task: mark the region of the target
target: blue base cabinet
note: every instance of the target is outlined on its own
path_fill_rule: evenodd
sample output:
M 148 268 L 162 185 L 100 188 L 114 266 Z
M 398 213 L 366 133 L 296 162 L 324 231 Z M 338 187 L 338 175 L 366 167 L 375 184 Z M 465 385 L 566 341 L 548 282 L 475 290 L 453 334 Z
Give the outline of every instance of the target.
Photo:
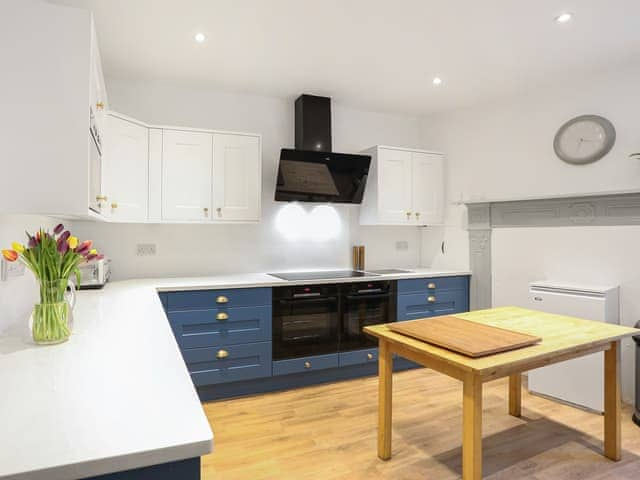
M 178 479 L 183 480 L 201 480 L 201 461 L 200 457 L 193 458 L 129 470 L 91 477 L 86 477 L 82 480 L 174 480 Z
M 378 349 L 374 348 L 276 361 L 272 360 L 272 288 L 226 289 L 170 292 L 161 292 L 159 296 L 191 377 L 202 401 L 278 390 L 377 374 Z M 397 322 L 469 311 L 469 276 L 447 277 L 398 280 L 397 288 Z M 402 370 L 419 366 L 405 359 L 395 358 L 393 370 Z

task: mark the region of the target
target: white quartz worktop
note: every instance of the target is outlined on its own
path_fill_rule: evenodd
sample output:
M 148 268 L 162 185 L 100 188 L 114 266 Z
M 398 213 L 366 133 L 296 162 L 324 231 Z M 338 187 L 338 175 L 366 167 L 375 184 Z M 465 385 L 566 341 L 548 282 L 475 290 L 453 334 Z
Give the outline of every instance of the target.
M 329 279 L 295 282 L 281 280 L 263 273 L 225 275 L 191 278 L 140 279 L 109 283 L 103 290 L 79 292 L 73 334 L 68 342 L 55 346 L 37 346 L 31 343 L 25 321 L 0 333 L 0 479 L 55 480 L 85 477 L 205 455 L 213 449 L 213 435 L 156 292 L 197 289 L 265 287 L 311 283 L 328 283 L 467 275 L 469 271 L 420 269 L 407 273 L 358 277 L 354 279 Z

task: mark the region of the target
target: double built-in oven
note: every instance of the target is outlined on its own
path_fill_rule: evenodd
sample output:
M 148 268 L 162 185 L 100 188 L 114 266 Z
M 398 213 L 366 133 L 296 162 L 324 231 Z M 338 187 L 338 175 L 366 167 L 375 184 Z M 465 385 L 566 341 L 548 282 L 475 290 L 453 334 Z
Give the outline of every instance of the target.
M 396 281 L 373 281 L 341 284 L 326 284 L 280 287 L 273 288 L 273 360 L 280 360 L 356 350 L 375 347 L 377 343 L 363 332 L 364 326 L 393 322 L 396 318 Z

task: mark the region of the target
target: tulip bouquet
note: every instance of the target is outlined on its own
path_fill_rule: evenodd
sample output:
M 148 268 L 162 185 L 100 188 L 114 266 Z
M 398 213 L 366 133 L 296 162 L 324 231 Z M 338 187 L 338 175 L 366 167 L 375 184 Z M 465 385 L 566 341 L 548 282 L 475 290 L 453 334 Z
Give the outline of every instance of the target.
M 70 285 L 70 276 L 75 275 L 77 285 L 80 281 L 79 264 L 103 257 L 93 248 L 90 240 L 81 242 L 60 224 L 50 233 L 42 229 L 32 235 L 27 232 L 27 246 L 14 242 L 11 249 L 2 250 L 3 257 L 10 262 L 20 261 L 33 272 L 40 285 L 40 304 L 35 305 L 31 318 L 31 329 L 34 342 L 44 344 L 57 343 L 67 340 L 71 334 L 72 320 L 71 311 L 72 307 L 66 299 L 67 290 Z

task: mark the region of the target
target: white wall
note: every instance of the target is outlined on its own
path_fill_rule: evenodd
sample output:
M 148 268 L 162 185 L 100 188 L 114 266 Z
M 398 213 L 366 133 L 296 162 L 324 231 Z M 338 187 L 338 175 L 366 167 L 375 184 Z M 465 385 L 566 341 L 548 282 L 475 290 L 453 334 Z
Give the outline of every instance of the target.
M 114 278 L 189 275 L 205 275 L 225 272 L 268 271 L 300 268 L 343 268 L 351 266 L 351 245 L 361 242 L 368 247 L 367 261 L 368 267 L 385 266 L 411 267 L 418 265 L 420 256 L 420 230 L 416 227 L 370 227 L 361 229 L 358 225 L 358 207 L 337 206 L 342 230 L 335 240 L 316 242 L 286 240 L 274 227 L 274 218 L 284 204 L 273 201 L 277 163 L 280 149 L 294 144 L 293 98 L 284 99 L 220 92 L 209 88 L 183 87 L 167 84 L 109 79 L 107 85 L 112 109 L 153 124 L 172 125 L 261 133 L 263 137 L 263 204 L 262 221 L 256 225 L 136 225 L 76 223 L 75 228 L 83 237 L 91 237 L 102 250 L 113 259 Z M 335 151 L 356 152 L 376 144 L 420 147 L 420 120 L 416 117 L 368 112 L 346 107 L 333 103 L 333 146 Z M 153 257 L 137 257 L 135 253 L 136 243 L 157 243 L 157 255 Z M 394 251 L 397 240 L 408 241 L 408 251 Z
M 487 200 L 561 194 L 577 194 L 635 189 L 640 190 L 640 161 L 627 158 L 630 153 L 640 151 L 640 94 L 640 67 L 587 78 L 582 82 L 543 88 L 517 98 L 505 99 L 501 102 L 435 115 L 425 119 L 422 126 L 423 145 L 446 152 L 448 200 L 452 202 L 470 199 Z M 608 283 L 621 285 L 621 302 L 622 322 L 630 326 L 640 318 L 640 255 L 638 251 L 640 227 L 562 227 L 493 230 L 492 262 L 494 305 L 524 305 L 529 280 L 555 279 L 594 284 Z M 617 129 L 617 142 L 611 153 L 594 165 L 572 166 L 559 160 L 552 150 L 553 137 L 560 125 L 570 118 L 585 113 L 600 114 L 610 119 Z M 449 206 L 446 227 L 427 229 L 422 242 L 422 262 L 435 265 L 468 264 L 468 238 L 466 230 L 466 207 Z M 632 372 L 630 351 L 625 350 L 624 393 L 627 400 L 631 397 Z M 440 242 L 444 238 L 447 252 L 444 256 L 439 252 Z
M 12 278 L 5 282 L 0 282 L 0 332 L 13 323 L 22 321 L 26 323 L 31 312 L 33 305 L 38 302 L 38 288 L 34 275 L 27 269 L 23 276 Z M 0 249 L 6 249 L 11 248 L 11 243 L 15 241 L 25 244 L 27 240 L 25 231 L 34 232 L 41 228 L 53 230 L 59 221 L 49 217 L 18 215 L 0 215 Z

